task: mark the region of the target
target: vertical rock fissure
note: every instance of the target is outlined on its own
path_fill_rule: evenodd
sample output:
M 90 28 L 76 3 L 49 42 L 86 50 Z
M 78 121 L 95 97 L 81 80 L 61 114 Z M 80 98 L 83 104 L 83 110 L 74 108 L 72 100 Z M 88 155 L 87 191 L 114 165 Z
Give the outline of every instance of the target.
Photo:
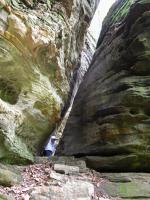
M 89 66 L 93 56 L 96 44 L 96 40 L 93 37 L 89 31 L 88 30 L 87 35 L 85 41 L 84 47 L 82 53 L 81 53 L 79 62 L 77 64 L 72 76 L 71 83 L 71 88 L 70 92 L 68 96 L 68 100 L 66 104 L 66 106 L 62 112 L 62 119 L 60 123 L 53 133 L 57 135 L 58 138 L 61 138 L 64 129 L 68 118 L 72 108 L 73 103 L 77 93 L 78 89 Z
M 73 73 L 72 79 L 71 82 L 71 89 L 68 97 L 68 101 L 66 104 L 66 106 L 62 112 L 62 120 L 58 126 L 54 131 L 53 134 L 56 134 L 58 138 L 61 138 L 62 135 L 70 113 L 72 108 L 73 104 L 75 98 L 80 85 L 82 83 L 84 76 L 86 73 L 90 65 L 94 54 L 96 50 L 96 46 L 98 41 L 99 35 L 101 31 L 102 27 L 102 23 L 108 11 L 111 6 L 116 0 L 109 0 L 107 4 L 106 5 L 104 0 L 101 0 L 97 8 L 90 25 L 87 31 L 86 38 L 85 36 L 84 46 L 82 51 L 78 62 Z

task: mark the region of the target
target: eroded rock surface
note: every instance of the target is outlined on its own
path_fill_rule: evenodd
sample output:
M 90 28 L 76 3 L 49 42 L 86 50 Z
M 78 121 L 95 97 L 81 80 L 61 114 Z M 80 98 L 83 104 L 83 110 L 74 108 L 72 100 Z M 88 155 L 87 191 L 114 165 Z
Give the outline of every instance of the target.
M 143 0 L 134 1 L 126 0 L 120 0 L 112 7 L 104 22 L 103 28 L 94 58 L 75 99 L 74 105 L 70 116 L 58 151 L 60 154 L 81 156 L 88 155 L 88 165 L 98 170 L 135 171 L 150 171 L 150 111 L 149 107 L 150 103 L 150 61 L 149 57 L 150 47 L 149 43 L 150 39 L 150 2 Z
M 38 161 L 41 161 L 41 163 L 25 166 L 15 166 L 20 172 L 23 178 L 20 182 L 20 184 L 16 184 L 10 187 L 5 187 L 0 185 L 0 198 L 9 196 L 5 199 L 32 200 L 62 200 L 93 200 L 91 199 L 98 200 L 118 200 L 107 195 L 105 191 L 102 191 L 101 184 L 109 181 L 100 177 L 100 173 L 96 172 L 87 168 L 85 172 L 80 172 L 63 174 L 55 171 L 55 165 L 59 165 L 54 162 L 45 158 L 38 158 Z M 67 162 L 65 161 L 67 160 L 73 164 L 73 158 L 61 157 L 61 161 Z M 75 163 L 78 163 L 79 160 L 74 158 L 74 164 L 71 168 L 79 168 Z M 69 166 L 64 164 L 63 167 L 68 168 Z M 58 164 L 61 165 L 61 163 Z
M 130 199 L 136 200 L 135 199 L 143 200 L 146 199 L 150 199 L 150 189 L 149 191 L 150 185 L 150 175 L 145 173 L 122 173 L 105 173 L 100 175 L 105 178 L 110 180 L 110 182 L 105 183 L 101 186 L 105 191 L 109 195 L 115 198 L 119 198 L 127 200 L 127 199 L 131 200 Z
M 33 200 L 43 199 L 48 200 L 48 199 L 57 200 L 57 199 L 62 200 L 71 200 L 69 199 L 76 200 L 81 200 L 79 199 L 87 200 L 91 200 L 94 195 L 94 186 L 90 183 L 85 181 L 77 180 L 68 180 L 64 185 L 63 183 L 62 187 L 58 186 L 53 186 L 37 187 L 31 192 L 31 196 L 30 199 Z
M 0 151 L 0 161 L 11 162 L 24 162 L 34 160 L 30 152 L 38 153 L 37 151 L 60 119 L 60 112 L 67 98 L 68 92 L 70 88 L 70 80 L 73 69 L 78 60 L 83 44 L 86 31 L 99 0 L 91 1 L 81 1 L 77 0 L 65 1 L 61 0 L 55 1 L 20 1 L 18 0 L 9 2 L 5 1 L 0 1 L 0 88 L 0 138 L 1 142 Z

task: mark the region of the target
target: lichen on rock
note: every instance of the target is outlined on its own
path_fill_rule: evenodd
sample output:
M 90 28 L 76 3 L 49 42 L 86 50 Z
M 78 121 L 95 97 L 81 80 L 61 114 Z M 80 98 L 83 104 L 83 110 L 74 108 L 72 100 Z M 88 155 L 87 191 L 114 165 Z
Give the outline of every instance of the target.
M 69 119 L 61 142 L 59 152 L 60 154 L 81 156 L 88 155 L 87 161 L 90 166 L 98 170 L 131 171 L 149 171 L 150 145 L 150 111 L 149 107 L 150 101 L 150 67 L 149 53 L 150 48 L 149 41 L 150 23 L 149 16 L 150 2 L 141 0 L 137 1 L 123 1 L 119 0 L 111 9 L 104 21 L 103 27 L 92 63 L 80 87 Z
M 60 112 L 65 103 L 70 87 L 70 80 L 73 68 L 79 57 L 81 51 L 85 33 L 91 18 L 95 10 L 96 1 L 90 4 L 88 1 L 83 2 L 75 0 L 67 3 L 64 1 L 35 1 L 23 0 L 25 1 L 13 0 L 8 2 L 1 0 L 0 19 L 0 110 L 0 138 L 2 138 L 2 143 L 0 149 L 0 160 L 10 162 L 21 162 L 34 160 L 31 154 L 38 154 L 45 140 L 53 129 L 55 125 L 60 119 Z M 92 12 L 87 15 L 87 8 Z M 85 19 L 85 15 L 89 18 L 88 23 Z

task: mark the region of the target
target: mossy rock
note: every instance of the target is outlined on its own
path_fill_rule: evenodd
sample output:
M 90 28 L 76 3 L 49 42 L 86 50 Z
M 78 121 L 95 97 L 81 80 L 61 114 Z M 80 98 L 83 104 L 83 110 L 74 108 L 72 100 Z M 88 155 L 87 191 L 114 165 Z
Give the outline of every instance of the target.
M 113 197 L 119 197 L 125 199 L 139 199 L 143 198 L 148 199 L 150 198 L 150 192 L 149 187 L 150 187 L 149 183 L 145 183 L 141 182 L 137 183 L 138 182 L 119 183 L 115 183 L 109 182 L 111 183 L 105 183 L 102 187 L 106 192 L 109 195 Z
M 8 169 L 4 169 L 0 168 L 0 185 L 1 185 L 9 187 L 14 185 L 20 183 L 21 179 L 22 181 L 21 175 L 11 171 Z
M 0 200 L 13 200 L 15 199 L 11 196 L 5 195 L 1 193 L 0 194 Z

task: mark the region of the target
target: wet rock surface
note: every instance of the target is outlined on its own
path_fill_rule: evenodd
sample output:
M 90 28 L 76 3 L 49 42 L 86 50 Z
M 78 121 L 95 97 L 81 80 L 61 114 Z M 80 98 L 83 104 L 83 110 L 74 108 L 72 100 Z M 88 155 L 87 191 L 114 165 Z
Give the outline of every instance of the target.
M 97 170 L 116 171 L 150 171 L 149 165 L 150 163 L 150 117 L 149 113 L 150 95 L 150 76 L 149 43 L 150 21 L 149 14 L 150 6 L 150 2 L 142 0 L 134 1 L 122 1 L 120 0 L 112 7 L 104 22 L 102 31 L 92 63 L 78 91 L 62 140 L 58 149 L 58 154 L 65 155 L 87 156 L 87 164 Z

